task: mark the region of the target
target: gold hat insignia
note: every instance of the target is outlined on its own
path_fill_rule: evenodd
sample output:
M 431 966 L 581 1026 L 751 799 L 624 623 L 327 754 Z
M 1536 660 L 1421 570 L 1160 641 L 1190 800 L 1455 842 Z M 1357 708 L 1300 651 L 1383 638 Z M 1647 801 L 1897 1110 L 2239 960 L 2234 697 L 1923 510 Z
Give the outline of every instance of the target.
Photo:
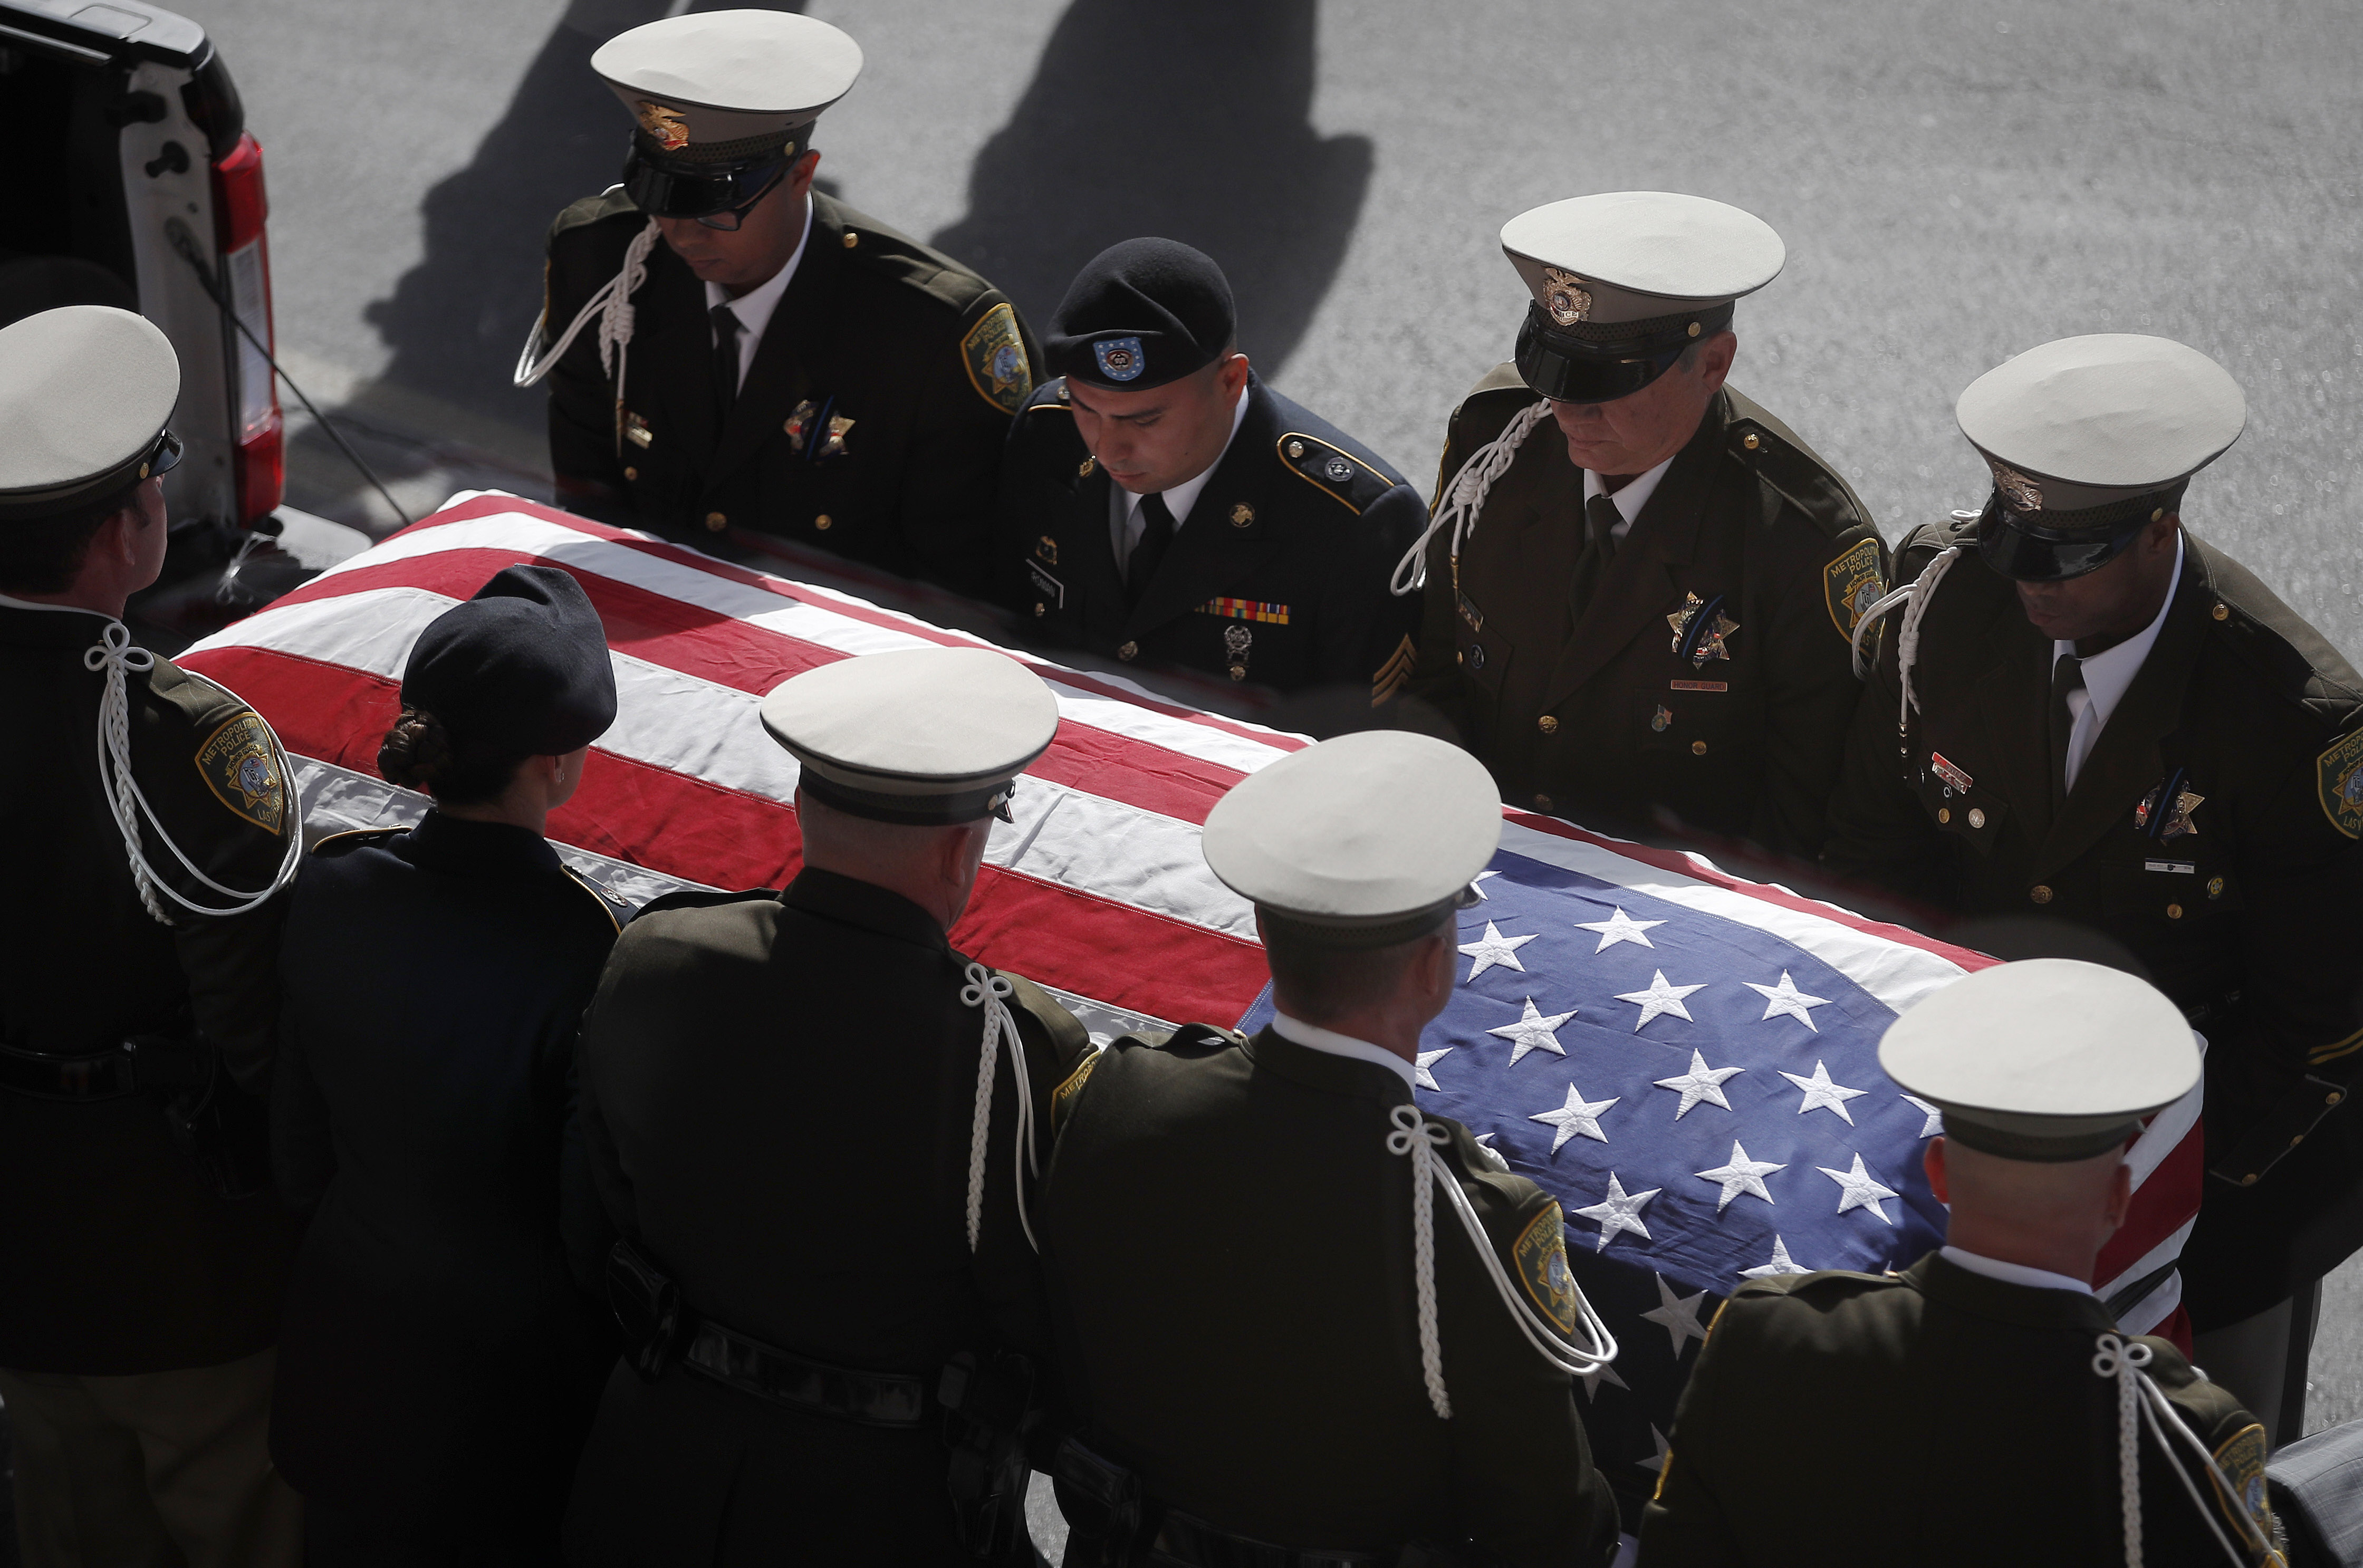
M 1577 275 L 1554 267 L 1546 266 L 1543 270 L 1545 284 L 1543 305 L 1555 323 L 1562 327 L 1573 326 L 1587 319 L 1593 304 L 1592 295 L 1581 286 L 1581 281 Z
M 2043 507 L 2043 496 L 2039 485 L 2030 478 L 1999 462 L 1991 462 L 1997 490 L 2014 508 L 2023 511 L 2040 511 Z
M 665 150 L 676 150 L 687 145 L 690 139 L 689 128 L 681 116 L 682 112 L 649 100 L 640 100 L 638 105 L 638 117 L 642 129 L 660 143 Z

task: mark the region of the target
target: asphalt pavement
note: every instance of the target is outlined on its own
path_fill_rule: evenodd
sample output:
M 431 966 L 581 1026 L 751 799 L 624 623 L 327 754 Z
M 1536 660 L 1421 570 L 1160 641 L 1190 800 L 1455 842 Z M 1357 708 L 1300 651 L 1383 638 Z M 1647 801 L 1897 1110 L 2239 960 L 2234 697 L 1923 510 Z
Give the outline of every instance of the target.
M 854 32 L 869 58 L 861 83 L 820 125 L 823 182 L 871 216 L 941 244 L 994 278 L 1039 323 L 1075 267 L 1104 243 L 1151 231 L 1197 243 L 1226 265 L 1242 302 L 1241 346 L 1276 386 L 1363 438 L 1425 487 L 1452 406 L 1508 350 L 1525 299 L 1495 239 L 1504 219 L 1546 199 L 1620 187 L 1676 189 L 1731 201 L 1769 219 L 1790 247 L 1783 275 L 1739 309 L 1737 384 L 1785 418 L 1849 476 L 1890 538 L 1983 498 L 1987 478 L 1950 417 L 1958 389 L 2011 353 L 2072 332 L 2155 331 L 2209 351 L 2242 381 L 2251 409 L 2246 438 L 2191 487 L 2186 518 L 2363 663 L 2363 553 L 2347 500 L 2363 473 L 2353 426 L 2362 377 L 2363 10 L 2347 0 L 1662 0 L 1622 6 L 1554 0 L 1201 0 L 1161 6 L 1137 0 L 823 0 L 805 8 Z M 414 517 L 465 484 L 546 495 L 538 395 L 507 382 L 539 302 L 540 236 L 560 206 L 616 178 L 628 121 L 584 63 L 599 40 L 669 10 L 668 0 L 185 0 L 230 62 L 267 160 L 278 339 L 285 364 L 349 428 Z M 2363 1415 L 2363 1273 L 2350 1265 L 2328 1291 L 2308 1427 Z M 294 506 L 383 532 L 397 519 L 298 417 L 289 482 Z

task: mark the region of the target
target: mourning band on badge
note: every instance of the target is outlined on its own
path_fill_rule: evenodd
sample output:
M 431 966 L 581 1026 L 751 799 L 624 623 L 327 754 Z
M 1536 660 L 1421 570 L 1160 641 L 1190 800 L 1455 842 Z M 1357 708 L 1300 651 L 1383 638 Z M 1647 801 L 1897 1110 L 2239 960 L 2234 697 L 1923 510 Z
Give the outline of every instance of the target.
M 2068 1163 L 2094 1158 L 2123 1147 L 2142 1131 L 2138 1118 L 2128 1118 L 2094 1130 L 2069 1135 L 2038 1136 L 2007 1130 L 1970 1118 L 1970 1113 L 1939 1105 L 1945 1116 L 1944 1133 L 1947 1140 L 1998 1158 L 2032 1163 Z
M 946 794 L 900 795 L 860 789 L 828 778 L 810 764 L 802 769 L 799 787 L 828 806 L 852 816 L 897 825 L 926 827 L 956 826 L 989 817 L 1010 821 L 1008 805 L 1015 793 L 1015 781 L 1002 781 L 986 787 Z
M 0 520 L 36 521 L 71 512 L 107 497 L 128 487 L 161 475 L 178 465 L 184 450 L 181 439 L 168 428 L 160 431 L 154 440 L 122 462 L 97 474 L 78 479 L 68 484 L 0 495 Z
M 1436 932 L 1458 912 L 1471 906 L 1479 897 L 1472 884 L 1438 903 L 1411 913 L 1362 919 L 1309 917 L 1300 913 L 1280 911 L 1259 903 L 1256 908 L 1267 932 L 1308 947 L 1345 951 L 1367 951 L 1399 945 Z
M 2076 578 L 2096 570 L 2130 547 L 2150 522 L 2162 514 L 2178 512 L 2188 481 L 2158 491 L 2078 511 L 2035 511 L 2017 508 L 1997 489 L 1991 495 L 1978 522 L 1979 550 L 1986 564 L 1999 574 L 2018 581 L 2048 582 Z
M 1688 349 L 1728 328 L 1734 314 L 1733 304 L 1727 302 L 1699 311 L 1634 323 L 1578 323 L 1574 328 L 1560 328 L 1538 302 L 1530 305 L 1516 340 L 1513 360 L 1530 389 L 1555 401 L 1580 403 L 1612 402 L 1645 388 L 1670 369 Z

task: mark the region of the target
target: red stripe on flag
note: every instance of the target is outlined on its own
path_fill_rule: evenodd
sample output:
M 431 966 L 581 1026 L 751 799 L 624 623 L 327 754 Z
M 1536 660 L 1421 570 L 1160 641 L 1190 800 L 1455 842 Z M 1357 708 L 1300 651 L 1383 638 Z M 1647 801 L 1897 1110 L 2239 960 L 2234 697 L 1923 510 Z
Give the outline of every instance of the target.
M 2201 1127 L 2194 1125 L 2135 1192 L 2125 1221 L 2100 1252 L 2094 1266 L 2094 1280 L 2104 1283 L 2114 1279 L 2170 1236 L 2195 1214 L 2200 1207 L 2204 1173 L 2203 1138 Z

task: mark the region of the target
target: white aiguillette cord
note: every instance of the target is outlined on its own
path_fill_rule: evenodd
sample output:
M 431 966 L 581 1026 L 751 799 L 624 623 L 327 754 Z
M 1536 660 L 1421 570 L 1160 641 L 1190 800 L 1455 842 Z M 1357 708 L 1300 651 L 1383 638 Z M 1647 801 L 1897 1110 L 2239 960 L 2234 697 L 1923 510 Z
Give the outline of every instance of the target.
M 1017 1097 L 1015 1144 L 1013 1150 L 1013 1170 L 1019 1218 L 1028 1242 L 1038 1254 L 1039 1245 L 1031 1228 L 1026 1201 L 1026 1184 L 1029 1174 L 1038 1179 L 1039 1168 L 1034 1136 L 1034 1110 L 1023 1041 L 1003 999 L 1014 994 L 1011 981 L 971 962 L 960 996 L 964 1006 L 983 1008 L 984 1021 L 972 1122 L 967 1216 L 968 1239 L 972 1253 L 978 1249 L 985 1184 L 992 1098 L 1001 1040 L 1007 1038 Z
M 195 864 L 171 837 L 139 787 L 129 762 L 128 672 L 150 672 L 156 661 L 151 653 L 132 644 L 128 628 L 121 620 L 105 616 L 99 642 L 85 651 L 82 658 L 86 669 L 105 673 L 105 683 L 96 724 L 97 769 L 101 784 L 124 841 L 128 864 L 146 911 L 161 925 L 174 925 L 156 895 L 161 893 L 194 915 L 225 918 L 251 912 L 294 881 L 301 858 L 301 837 L 291 819 L 286 832 L 287 849 L 270 885 L 256 893 L 219 884 Z M 227 908 L 194 903 L 156 875 L 143 851 L 142 818 L 159 840 L 196 881 L 233 902 Z M 0 605 L 15 609 L 77 614 L 97 614 L 76 606 L 37 603 L 0 595 Z M 278 763 L 283 789 L 290 787 L 283 750 L 259 714 Z
M 1422 586 L 1426 580 L 1425 551 L 1429 540 L 1449 522 L 1452 530 L 1448 553 L 1456 561 L 1467 538 L 1470 538 L 1492 484 L 1509 470 L 1524 439 L 1550 410 L 1549 399 L 1541 399 L 1519 411 L 1495 439 L 1471 454 L 1444 493 L 1444 499 L 1427 527 L 1401 559 L 1390 579 L 1390 592 L 1401 597 Z
M 625 395 L 627 350 L 635 330 L 635 311 L 629 298 L 647 281 L 647 260 L 660 234 L 657 220 L 653 217 L 627 246 L 619 271 L 588 299 L 553 347 L 537 356 L 547 323 L 546 311 L 537 318 L 513 372 L 513 385 L 522 389 L 537 384 L 558 363 L 595 314 L 599 321 L 597 339 L 603 371 L 614 377 L 616 404 L 620 411 Z M 619 412 L 617 441 L 621 441 Z
M 2191 1450 L 2235 1509 L 2235 1516 L 2258 1552 L 2269 1557 L 2274 1548 L 2245 1509 L 2245 1500 L 2145 1370 L 2154 1358 L 2149 1347 L 2106 1331 L 2099 1336 L 2091 1365 L 2096 1375 L 2113 1380 L 2117 1387 L 2121 1501 L 2126 1568 L 2144 1568 L 2144 1534 L 2139 1480 L 2139 1428 L 2146 1423 L 2199 1514 L 2231 1562 L 2244 1568 L 2253 1560 L 2233 1546 L 2175 1451 L 2167 1429 Z
M 1403 1103 L 1392 1107 L 1385 1148 L 1393 1154 L 1409 1154 L 1413 1162 L 1415 1296 L 1424 1377 L 1432 1407 L 1440 1419 L 1451 1419 L 1451 1407 L 1443 1377 L 1436 1298 L 1433 1191 L 1439 1186 L 1446 1194 L 1506 1307 L 1527 1340 L 1548 1363 L 1576 1377 L 1590 1376 L 1609 1366 L 1620 1352 L 1616 1341 L 1580 1288 L 1573 1285 L 1580 1326 L 1592 1349 L 1572 1348 L 1516 1293 L 1479 1217 L 1448 1167 L 1441 1169 L 1433 1150 L 1449 1142 L 1450 1131 L 1440 1123 L 1429 1123 L 1414 1104 Z

